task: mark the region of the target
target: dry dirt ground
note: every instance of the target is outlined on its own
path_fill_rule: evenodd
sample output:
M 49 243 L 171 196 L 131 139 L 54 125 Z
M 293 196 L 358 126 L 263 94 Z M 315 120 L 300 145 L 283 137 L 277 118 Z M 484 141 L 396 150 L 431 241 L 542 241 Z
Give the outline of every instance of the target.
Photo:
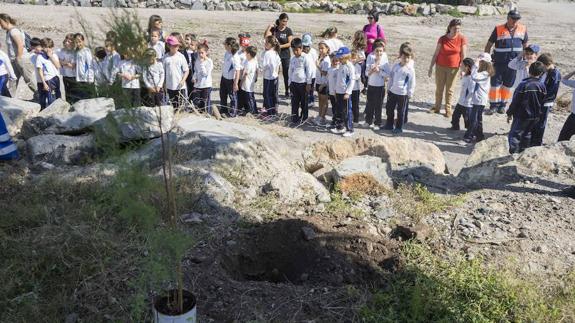
M 202 217 L 201 222 L 209 229 L 211 238 L 201 242 L 184 261 L 188 267 L 187 279 L 201 299 L 199 310 L 201 322 L 290 321 L 352 321 L 357 319 L 355 308 L 365 300 L 362 292 L 351 287 L 367 284 L 375 288 L 384 277 L 380 268 L 392 273 L 397 264 L 398 239 L 393 239 L 392 221 L 398 221 L 387 197 L 363 202 L 358 207 L 365 210 L 363 217 L 349 212 L 329 213 L 317 206 L 279 207 L 271 200 L 263 200 L 247 209 L 238 208 L 240 217 Z M 435 215 L 424 221 L 434 229 L 428 240 L 442 248 L 464 251 L 469 258 L 481 256 L 490 262 L 503 264 L 514 258 L 524 272 L 548 275 L 561 274 L 573 269 L 575 258 L 573 200 L 558 195 L 557 191 L 575 182 L 564 178 L 557 182 L 535 180 L 468 191 L 463 206 Z M 460 142 L 462 134 L 448 131 L 449 121 L 442 116 L 426 113 L 433 102 L 434 82 L 427 75 L 427 68 L 437 39 L 443 32 L 451 17 L 446 16 L 425 18 L 393 16 L 380 19 L 390 40 L 387 52 L 391 57 L 403 41 L 411 41 L 416 51 L 417 88 L 411 106 L 410 121 L 403 136 L 418 138 L 434 143 L 443 151 L 451 174 L 458 173 L 473 147 Z M 241 31 L 250 31 L 257 46 L 263 48 L 262 34 L 266 26 L 275 20 L 276 14 L 259 12 L 206 12 L 174 10 L 138 10 L 143 24 L 150 14 L 161 14 L 167 31 L 194 32 L 211 43 L 211 56 L 218 70 L 223 55 L 222 40 Z M 575 23 L 573 19 L 575 4 L 522 0 L 519 5 L 532 42 L 540 44 L 545 52 L 551 52 L 564 75 L 575 68 Z M 66 32 L 80 31 L 77 13 L 81 14 L 94 28 L 99 29 L 108 13 L 108 9 L 0 5 L 0 10 L 18 18 L 26 31 L 35 36 L 50 36 L 59 44 Z M 364 16 L 320 14 L 290 14 L 290 26 L 296 34 L 311 32 L 316 36 L 327 26 L 338 26 L 341 37 L 349 41 L 354 31 L 360 29 L 366 21 Z M 263 127 L 291 141 L 294 150 L 300 150 L 314 142 L 334 138 L 333 134 L 309 125 L 290 127 L 285 119 L 265 122 L 247 117 L 232 121 Z M 463 30 L 470 43 L 470 57 L 480 53 L 494 26 L 504 21 L 504 17 L 464 17 Z M 566 111 L 556 111 L 550 117 L 545 143 L 554 143 L 567 115 Z M 484 127 L 488 134 L 505 134 L 509 128 L 503 115 L 485 116 Z M 356 136 L 390 135 L 359 128 Z M 288 113 L 289 109 L 284 101 L 279 112 Z M 376 203 L 379 209 L 390 209 L 388 213 L 374 212 Z M 219 98 L 215 90 L 212 94 L 215 103 Z M 454 186 L 449 192 L 464 192 Z M 214 74 L 214 80 L 219 80 L 219 71 Z M 29 95 L 21 88 L 22 96 Z

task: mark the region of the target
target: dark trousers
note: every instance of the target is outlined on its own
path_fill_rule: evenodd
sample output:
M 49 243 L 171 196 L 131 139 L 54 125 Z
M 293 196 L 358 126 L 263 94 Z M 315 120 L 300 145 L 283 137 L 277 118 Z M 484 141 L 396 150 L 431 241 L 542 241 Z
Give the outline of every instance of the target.
M 564 124 L 562 128 L 559 136 L 558 141 L 566 141 L 570 140 L 573 135 L 575 135 L 575 113 L 571 113 L 568 117 Z
M 200 110 L 200 111 L 204 110 L 209 114 L 211 115 L 212 113 L 211 96 L 211 92 L 212 88 L 210 87 L 208 88 L 203 88 L 199 89 L 199 88 L 194 89 L 195 93 L 195 100 L 196 100 L 195 104 L 196 108 Z
M 131 88 L 123 88 L 122 90 L 127 102 L 129 105 L 129 107 L 139 107 L 142 105 L 141 102 L 141 91 L 139 88 L 135 89 Z
M 345 126 L 346 130 L 353 132 L 353 115 L 352 106 L 350 98 L 345 99 L 345 94 L 336 94 L 336 113 L 337 117 L 336 122 L 336 127 L 341 130 Z
M 514 117 L 512 122 L 511 129 L 508 135 L 509 149 L 510 154 L 517 153 L 521 152 L 530 146 L 531 141 L 531 137 L 532 131 L 535 125 L 540 119 L 525 119 Z
M 220 112 L 227 115 L 232 116 L 237 116 L 237 94 L 233 90 L 233 81 L 222 77 L 220 83 L 220 88 L 219 92 L 220 96 Z M 228 107 L 228 97 L 230 100 L 230 104 Z
M 409 99 L 407 95 L 397 95 L 388 90 L 388 97 L 386 105 L 386 123 L 385 128 L 389 130 L 394 128 L 394 122 L 395 112 L 397 109 L 397 117 L 395 120 L 395 129 L 402 129 L 405 122 L 405 113 Z
M 263 88 L 263 102 L 264 112 L 270 115 L 276 115 L 277 113 L 276 109 L 278 105 L 278 90 L 279 82 L 277 78 L 272 80 L 264 79 Z
M 314 77 L 312 80 L 310 91 L 308 93 L 308 103 L 309 105 L 313 105 L 315 101 L 315 97 L 314 93 L 315 83 L 316 79 Z
M 163 92 L 160 92 L 156 93 L 148 91 L 145 97 L 144 104 L 149 107 L 162 106 L 164 105 L 164 97 Z
M 352 108 L 352 110 L 353 122 L 357 123 L 359 120 L 359 108 L 360 94 L 360 90 L 354 90 L 351 95 L 350 97 Z
M 545 132 L 547 122 L 549 113 L 551 108 L 550 106 L 542 106 L 542 114 L 532 131 L 530 147 L 537 146 L 541 146 L 543 143 L 544 132 Z
M 60 82 L 59 77 L 54 77 L 46 82 L 48 86 L 48 90 L 44 89 L 43 83 L 37 83 L 38 90 L 39 96 L 39 103 L 41 107 L 41 110 L 43 110 L 56 100 L 56 99 L 61 98 Z
M 378 126 L 381 126 L 382 120 L 382 116 L 383 102 L 385 95 L 385 86 L 367 86 L 367 100 L 365 112 L 365 119 L 367 124 L 370 125 L 373 123 Z
M 332 110 L 332 117 L 331 126 L 336 126 L 337 122 L 337 116 L 336 114 L 337 104 L 335 95 L 328 95 L 330 104 L 331 104 Z
M 242 116 L 248 113 L 256 114 L 258 113 L 257 108 L 254 92 L 247 92 L 240 89 L 238 93 L 238 107 L 241 112 Z
M 471 112 L 469 115 L 469 127 L 466 132 L 464 136 L 465 139 L 475 139 L 476 141 L 480 141 L 484 139 L 483 126 L 482 121 L 483 111 L 486 106 L 478 105 L 473 105 Z
M 185 108 L 185 102 L 187 98 L 185 89 L 175 90 L 169 90 L 168 88 L 167 92 L 169 101 L 173 108 L 177 111 L 181 109 Z
M 198 100 L 199 93 L 196 88 L 195 90 L 194 84 L 191 77 L 189 77 L 186 81 L 187 95 L 188 93 L 187 99 L 189 102 L 193 102 L 195 107 L 197 107 L 199 103 L 197 100 Z M 192 72 L 191 70 L 190 73 Z
M 63 77 L 63 83 L 65 91 L 66 97 L 66 101 L 70 102 L 68 103 L 73 103 L 77 101 L 77 95 L 76 90 L 77 92 L 76 86 L 76 82 L 75 77 Z
M 282 73 L 284 82 L 285 93 L 287 97 L 288 94 L 290 89 L 288 84 L 289 78 L 289 68 L 291 56 L 286 58 L 281 58 Z
M 470 125 L 469 124 L 469 116 L 472 108 L 470 107 L 465 107 L 459 104 L 457 104 L 455 108 L 453 113 L 451 122 L 452 126 L 452 129 L 459 130 L 460 128 L 460 119 L 463 118 L 465 128 L 468 129 Z
M 11 97 L 7 84 L 8 84 L 9 77 L 8 74 L 7 74 L 0 76 L 0 96 Z
M 306 90 L 306 83 L 297 83 L 293 82 L 290 84 L 291 98 L 291 112 L 292 122 L 296 122 L 303 121 L 307 120 L 308 116 L 308 98 Z M 299 113 L 301 108 L 301 114 Z

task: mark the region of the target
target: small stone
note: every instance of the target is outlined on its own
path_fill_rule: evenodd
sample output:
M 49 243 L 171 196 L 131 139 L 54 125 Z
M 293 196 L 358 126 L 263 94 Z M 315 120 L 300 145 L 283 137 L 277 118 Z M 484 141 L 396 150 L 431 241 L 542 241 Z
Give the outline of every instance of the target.
M 298 210 L 295 212 L 295 216 L 297 217 L 301 217 L 305 215 L 305 212 L 302 210 Z
M 226 243 L 227 246 L 233 246 L 237 245 L 237 242 L 233 240 L 228 240 Z
M 372 254 L 373 250 L 374 250 L 373 243 L 369 242 L 367 242 L 366 246 L 367 252 L 368 254 Z
M 325 212 L 326 209 L 325 204 L 321 203 L 315 206 L 314 210 L 316 213 L 321 213 Z
M 302 227 L 302 231 L 304 239 L 307 241 L 309 241 L 314 239 L 318 236 L 317 235 L 313 228 L 309 227 Z
M 521 230 L 519 234 L 518 233 L 518 238 L 528 238 L 528 234 L 526 230 Z
M 187 214 L 185 214 L 181 217 L 183 222 L 186 223 L 195 224 L 199 224 L 203 223 L 202 216 L 201 214 L 194 212 L 193 213 Z
M 533 251 L 543 254 L 547 252 L 547 250 L 548 252 L 547 247 L 543 246 L 545 245 L 541 245 L 536 247 L 533 249 Z
M 477 220 L 474 220 L 473 223 L 477 228 L 482 229 L 484 225 L 481 221 Z
M 389 235 L 392 231 L 392 228 L 391 228 L 387 226 L 381 228 L 381 232 L 385 234 L 385 235 Z

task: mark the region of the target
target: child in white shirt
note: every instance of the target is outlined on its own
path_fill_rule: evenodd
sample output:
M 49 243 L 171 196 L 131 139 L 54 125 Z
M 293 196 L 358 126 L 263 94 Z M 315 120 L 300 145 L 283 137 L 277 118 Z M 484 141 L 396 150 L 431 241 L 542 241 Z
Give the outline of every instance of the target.
M 404 124 L 406 120 L 405 115 L 409 101 L 413 95 L 416 84 L 412 50 L 410 45 L 403 44 L 400 50 L 400 59 L 390 70 L 385 73 L 389 78 L 389 84 L 388 97 L 386 105 L 386 124 L 384 129 L 389 130 L 393 130 L 393 133 L 402 133 Z M 397 118 L 394 123 L 395 110 L 397 110 Z
M 373 52 L 373 58 L 368 60 L 366 63 L 367 91 L 367 100 L 365 112 L 365 121 L 367 125 L 375 131 L 379 130 L 382 124 L 382 116 L 383 102 L 385 95 L 385 71 L 389 71 L 389 63 L 387 54 L 385 52 L 385 46 L 381 43 L 374 43 Z
M 308 94 L 311 87 L 312 81 L 310 62 L 303 51 L 303 46 L 301 38 L 294 38 L 291 43 L 293 55 L 290 60 L 289 71 L 289 78 L 288 83 L 290 88 L 291 98 L 291 116 L 293 124 L 306 121 L 308 117 Z M 301 108 L 301 115 L 299 111 Z
M 278 40 L 273 36 L 267 36 L 265 42 L 265 46 L 266 50 L 263 56 L 262 66 L 264 82 L 263 87 L 263 105 L 264 109 L 263 114 L 268 115 L 277 115 L 278 97 L 278 88 L 279 84 L 278 80 L 281 63 L 281 59 L 279 55 L 280 47 Z
M 350 99 L 356 80 L 356 75 L 355 68 L 351 60 L 351 52 L 348 47 L 343 46 L 336 52 L 336 56 L 340 62 L 340 66 L 336 74 L 335 92 L 336 100 L 336 109 L 335 117 L 336 121 L 335 128 L 331 129 L 332 132 L 341 134 L 345 137 L 353 136 L 354 132 L 353 125 L 353 114 Z
M 92 64 L 93 64 L 93 57 L 90 49 L 85 46 L 85 38 L 81 33 L 77 33 L 74 37 L 76 48 L 76 73 L 77 99 L 87 99 L 91 97 L 94 91 L 93 87 L 94 79 Z
M 195 63 L 193 78 L 194 87 L 197 94 L 197 108 L 201 110 L 205 109 L 208 114 L 212 114 L 211 98 L 213 62 L 208 56 L 208 46 L 205 44 L 201 44 L 197 46 L 198 53 L 198 57 Z
M 125 59 L 121 61 L 118 68 L 118 72 L 117 77 L 121 80 L 123 92 L 126 99 L 130 107 L 137 107 L 141 106 L 140 80 L 141 72 L 141 67 L 136 64 L 133 59 L 133 54 L 130 52 L 125 52 Z
M 315 99 L 314 94 L 314 89 L 317 76 L 317 68 L 316 63 L 318 59 L 318 52 L 312 47 L 312 37 L 310 33 L 305 33 L 302 37 L 303 52 L 304 52 L 307 59 L 308 59 L 308 63 L 310 67 L 310 72 L 312 80 L 311 88 L 308 94 L 308 103 L 310 107 L 313 107 Z
M 99 96 L 106 96 L 107 92 L 107 89 L 110 85 L 109 77 L 106 72 L 106 61 L 105 63 L 106 53 L 104 47 L 96 47 L 94 51 L 94 57 L 92 66 L 94 77 L 94 81 L 96 89 L 96 94 Z M 117 73 L 117 69 L 113 72 Z
M 164 86 L 165 77 L 164 68 L 162 63 L 158 61 L 156 56 L 157 54 L 153 48 L 149 48 L 146 52 L 146 56 L 148 59 L 148 64 L 144 67 L 143 72 L 143 80 L 147 90 L 147 96 L 145 102 L 145 106 L 160 106 L 164 105 L 163 84 Z
M 362 65 L 365 61 L 365 54 L 353 48 L 351 56 L 351 61 L 354 67 L 354 87 L 350 98 L 352 107 L 353 122 L 358 124 L 359 118 L 359 107 L 361 84 L 361 79 Z
M 157 61 L 161 61 L 162 60 L 165 53 L 165 44 L 164 42 L 160 40 L 161 32 L 161 30 L 157 29 L 153 29 L 150 33 L 150 41 L 147 47 L 153 49 L 156 53 L 156 57 Z
M 472 102 L 473 92 L 475 87 L 475 83 L 471 77 L 472 72 L 475 64 L 474 60 L 470 58 L 465 58 L 461 67 L 462 78 L 461 83 L 461 90 L 458 103 L 455 108 L 454 112 L 452 116 L 451 124 L 452 124 L 451 130 L 460 130 L 460 118 L 463 117 L 465 128 L 468 129 L 469 127 L 469 116 L 471 112 L 472 108 Z
M 76 76 L 76 54 L 74 38 L 75 34 L 70 33 L 65 36 L 65 38 L 63 41 L 63 48 L 57 50 L 57 55 L 61 64 L 60 74 L 62 76 L 66 99 L 66 100 L 70 102 L 74 102 L 77 95 Z
M 491 60 L 490 54 L 486 53 L 480 54 L 476 63 L 476 67 L 472 71 L 471 78 L 475 84 L 472 96 L 472 109 L 469 118 L 469 127 L 466 132 L 463 140 L 468 143 L 474 142 L 478 142 L 484 139 L 482 119 L 484 109 L 487 104 L 489 99 L 488 95 L 490 86 L 490 77 L 494 75 L 494 69 Z
M 250 46 L 244 49 L 246 57 L 242 70 L 241 87 L 239 94 L 239 108 L 243 115 L 249 112 L 256 115 L 258 112 L 254 94 L 255 88 L 255 84 L 257 81 L 257 76 L 258 64 L 256 59 L 257 51 L 256 47 Z
M 10 60 L 8 56 L 4 51 L 0 50 L 0 96 L 11 97 L 8 87 L 8 81 L 16 81 L 16 76 L 14 71 Z
M 119 67 L 121 59 L 120 55 L 116 52 L 115 45 L 114 41 L 110 40 L 105 40 L 105 51 L 106 55 L 104 59 L 103 68 L 107 82 L 111 85 L 115 82 L 116 72 Z
M 53 41 L 47 37 L 41 40 L 37 38 L 31 39 L 31 45 L 34 53 L 31 57 L 32 62 L 35 67 L 36 78 L 39 94 L 39 102 L 42 110 L 49 106 L 52 102 L 61 97 L 59 73 L 58 70 L 60 67 L 59 61 L 53 51 Z
M 237 114 L 237 102 L 238 83 L 241 77 L 240 73 L 242 68 L 240 59 L 237 53 L 239 49 L 239 45 L 235 38 L 229 37 L 224 40 L 225 53 L 222 68 L 222 75 L 220 83 L 220 113 L 234 118 Z M 228 107 L 228 97 L 230 100 L 230 104 Z
M 318 94 L 318 100 L 319 110 L 318 117 L 314 121 L 315 125 L 322 126 L 326 124 L 326 117 L 328 106 L 329 95 L 328 90 L 328 73 L 331 64 L 329 54 L 329 48 L 326 43 L 322 41 L 318 46 L 319 52 L 319 56 L 315 63 L 317 68 L 316 81 L 316 90 Z
M 340 66 L 340 63 L 336 56 L 336 53 L 331 53 L 329 57 L 330 57 L 330 67 L 328 71 L 328 93 L 329 99 L 332 109 L 332 120 L 330 124 L 330 128 L 335 128 L 336 124 L 336 94 L 335 89 L 337 81 L 337 76 L 338 70 Z
M 187 97 L 186 92 L 186 80 L 189 73 L 189 67 L 183 54 L 179 52 L 180 42 L 175 36 L 167 36 L 166 43 L 170 49 L 168 53 L 166 53 L 163 59 L 163 63 L 165 72 L 165 86 L 170 102 L 176 111 L 184 107 L 184 103 Z

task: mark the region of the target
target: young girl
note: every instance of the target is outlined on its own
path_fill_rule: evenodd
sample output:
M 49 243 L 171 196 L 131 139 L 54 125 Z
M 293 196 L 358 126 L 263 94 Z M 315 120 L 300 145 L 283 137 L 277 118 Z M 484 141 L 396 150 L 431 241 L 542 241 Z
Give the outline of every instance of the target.
M 258 113 L 254 94 L 255 88 L 255 84 L 257 80 L 257 74 L 258 66 L 256 58 L 257 50 L 255 46 L 250 46 L 245 49 L 246 59 L 243 66 L 241 82 L 240 101 L 239 108 L 245 113 L 249 112 L 255 115 Z
M 0 49 L 0 96 L 11 97 L 10 93 L 8 89 L 8 81 L 16 81 L 16 76 L 14 71 L 10 60 L 8 56 L 5 52 Z
M 197 46 L 198 53 L 198 57 L 195 63 L 193 78 L 193 82 L 195 89 L 197 92 L 197 107 L 201 110 L 206 109 L 207 113 L 211 115 L 212 113 L 211 99 L 212 81 L 213 62 L 208 56 L 208 44 L 201 44 Z
M 451 130 L 460 130 L 460 118 L 463 117 L 465 128 L 469 130 L 469 116 L 472 109 L 472 101 L 473 93 L 475 86 L 475 82 L 471 79 L 471 74 L 475 64 L 474 60 L 470 58 L 465 58 L 462 63 L 461 69 L 462 77 L 461 86 L 461 90 L 458 103 L 455 108 L 454 112 L 452 116 L 451 124 L 452 124 Z
M 240 77 L 241 65 L 240 59 L 237 53 L 239 49 L 239 45 L 235 38 L 231 37 L 225 38 L 224 45 L 225 51 L 222 67 L 222 75 L 220 83 L 220 113 L 224 114 L 231 117 L 235 117 L 237 113 L 237 83 Z M 230 106 L 228 106 L 228 97 L 230 100 Z
M 273 36 L 267 36 L 265 42 L 265 47 L 266 51 L 263 56 L 262 63 L 263 79 L 264 77 L 263 91 L 264 103 L 263 101 L 264 110 L 262 113 L 265 115 L 277 115 L 278 97 L 278 84 L 279 71 L 281 64 L 281 59 L 279 55 L 280 45 L 277 39 Z
M 169 52 L 164 57 L 163 62 L 166 82 L 165 83 L 166 89 L 170 103 L 174 108 L 177 111 L 184 107 L 184 103 L 186 98 L 186 82 L 189 72 L 189 67 L 183 54 L 179 50 L 181 44 L 175 36 L 168 36 L 165 43 L 169 46 Z
M 63 41 L 63 48 L 59 49 L 56 53 L 60 61 L 61 66 L 60 73 L 62 76 L 66 99 L 71 103 L 70 99 L 76 97 L 78 93 L 74 93 L 75 89 L 76 79 L 76 56 L 75 49 L 74 34 L 71 33 L 66 35 Z
M 413 95 L 416 83 L 414 70 L 412 61 L 413 53 L 411 47 L 408 45 L 404 45 L 401 49 L 399 62 L 395 63 L 389 72 L 384 74 L 389 75 L 389 83 L 388 98 L 386 106 L 386 124 L 384 129 L 389 130 L 393 130 L 393 133 L 402 133 L 405 120 L 405 113 L 408 102 Z M 397 110 L 397 119 L 394 126 L 394 120 L 395 110 Z
M 494 75 L 494 69 L 491 62 L 491 56 L 487 53 L 480 54 L 476 63 L 476 68 L 472 69 L 471 78 L 475 84 L 472 96 L 472 108 L 469 117 L 469 127 L 466 132 L 463 140 L 468 143 L 474 142 L 478 142 L 484 139 L 482 120 L 483 111 L 488 101 L 488 93 L 490 85 L 490 77 Z
M 146 87 L 147 93 L 145 105 L 149 106 L 162 106 L 164 103 L 163 88 L 165 77 L 164 68 L 162 63 L 158 62 L 157 56 L 157 52 L 153 48 L 149 48 L 145 53 L 148 60 L 147 64 L 143 71 L 143 77 L 144 83 Z
M 329 48 L 323 41 L 318 44 L 319 56 L 316 62 L 317 72 L 316 84 L 316 88 L 318 95 L 318 100 L 319 110 L 318 117 L 314 121 L 315 125 L 322 126 L 326 124 L 326 117 L 328 106 L 329 95 L 328 90 L 328 72 L 330 68 L 331 64 L 329 54 Z
M 373 61 L 366 65 L 367 87 L 367 100 L 365 112 L 365 121 L 369 127 L 376 131 L 380 129 L 382 121 L 382 114 L 383 102 L 385 95 L 385 72 L 390 70 L 387 55 L 384 50 L 384 46 L 380 43 L 374 45 L 373 54 L 374 56 Z
M 360 75 L 360 81 L 364 85 L 364 89 L 362 91 L 365 95 L 367 81 L 367 77 L 365 75 L 365 71 L 366 65 L 365 63 L 366 59 L 365 52 L 367 48 L 367 40 L 365 34 L 362 30 L 357 30 L 354 34 L 352 42 L 352 52 L 357 52 L 356 65 L 358 64 L 361 68 Z M 360 87 L 360 83 L 358 80 L 356 87 L 358 90 Z
M 90 49 L 85 46 L 85 39 L 82 33 L 78 33 L 74 35 L 74 39 L 76 50 L 76 54 L 75 58 L 76 62 L 76 73 L 77 97 L 72 99 L 75 100 L 86 99 L 91 97 L 93 92 L 93 86 L 94 78 L 92 66 L 93 57 Z
M 141 68 L 134 61 L 134 56 L 132 52 L 129 51 L 124 54 L 125 59 L 121 61 L 118 70 L 118 76 L 121 80 L 123 92 L 126 99 L 130 107 L 137 107 L 141 106 L 140 82 L 139 79 L 141 75 Z
M 331 53 L 329 57 L 330 57 L 330 67 L 328 71 L 328 89 L 329 99 L 332 109 L 332 120 L 330 124 L 330 128 L 335 129 L 336 125 L 342 121 L 338 119 L 339 115 L 336 114 L 337 109 L 336 98 L 336 94 L 335 90 L 337 81 L 337 74 L 340 66 L 340 62 L 337 58 L 335 53 Z
M 148 45 L 148 47 L 154 49 L 156 53 L 156 57 L 158 61 L 161 61 L 164 55 L 166 50 L 165 51 L 166 46 L 164 42 L 160 40 L 161 36 L 161 30 L 157 29 L 153 29 L 150 33 L 150 41 Z
M 354 67 L 354 86 L 351 97 L 351 101 L 353 118 L 353 123 L 358 123 L 359 119 L 359 110 L 360 92 L 362 64 L 365 60 L 364 58 L 362 60 L 361 56 L 362 54 L 365 58 L 364 53 L 354 49 L 351 55 L 351 61 Z
M 311 88 L 308 94 L 308 109 L 313 106 L 315 100 L 314 93 L 314 88 L 317 76 L 317 69 L 316 62 L 318 58 L 318 54 L 316 50 L 312 46 L 312 37 L 310 33 L 305 33 L 302 37 L 303 54 L 304 52 L 307 60 L 308 60 L 308 64 L 310 68 L 310 72 L 312 80 Z
M 195 91 L 195 86 L 193 80 L 195 69 L 196 62 L 198 58 L 198 46 L 197 35 L 189 33 L 184 36 L 184 41 L 186 48 L 182 52 L 188 64 L 190 72 L 186 80 L 186 84 L 188 92 L 188 100 L 194 103 L 194 105 L 204 105 L 196 99 L 201 91 Z M 210 87 L 211 89 L 211 82 Z
M 351 51 L 346 47 L 342 47 L 337 51 L 336 56 L 340 62 L 340 66 L 336 74 L 337 74 L 335 88 L 336 98 L 336 128 L 332 129 L 332 133 L 342 133 L 344 137 L 348 137 L 353 136 L 354 132 L 353 125 L 353 116 L 350 99 L 354 87 L 355 79 L 355 69 L 351 61 Z
M 344 46 L 343 42 L 342 41 L 338 39 L 338 31 L 336 27 L 328 27 L 321 35 L 321 37 L 324 38 L 324 42 L 327 44 L 330 49 L 330 53 L 335 53 L 340 48 Z
M 106 55 L 104 59 L 103 69 L 107 80 L 110 85 L 115 82 L 115 74 L 120 64 L 121 59 L 120 55 L 116 51 L 115 44 L 113 40 L 109 39 L 105 41 L 105 51 Z

